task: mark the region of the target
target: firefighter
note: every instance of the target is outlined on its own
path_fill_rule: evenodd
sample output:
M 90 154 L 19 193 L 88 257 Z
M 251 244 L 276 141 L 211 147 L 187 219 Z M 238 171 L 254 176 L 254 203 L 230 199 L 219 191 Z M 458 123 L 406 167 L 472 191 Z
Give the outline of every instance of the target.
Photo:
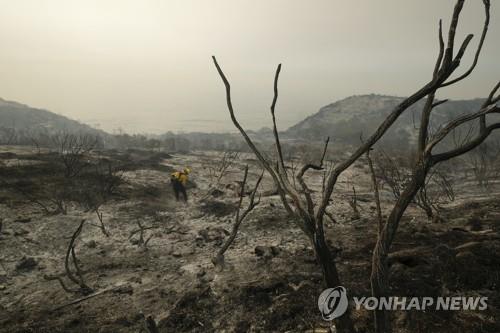
M 171 174 L 171 181 L 175 195 L 177 201 L 179 201 L 179 196 L 181 193 L 184 201 L 185 202 L 187 202 L 186 184 L 188 180 L 188 175 L 189 175 L 191 171 L 189 168 L 185 168 L 181 171 L 177 171 Z

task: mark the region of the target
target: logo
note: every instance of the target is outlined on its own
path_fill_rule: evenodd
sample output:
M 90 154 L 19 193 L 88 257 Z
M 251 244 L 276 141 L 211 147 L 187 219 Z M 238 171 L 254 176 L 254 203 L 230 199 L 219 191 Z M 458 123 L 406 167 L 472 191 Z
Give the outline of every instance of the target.
M 320 295 L 318 299 L 318 306 L 324 320 L 330 321 L 343 315 L 346 311 L 348 307 L 348 303 L 347 292 L 345 288 L 341 286 L 337 286 L 339 287 L 325 289 Z
M 353 297 L 352 299 L 356 310 L 364 309 L 370 311 L 380 310 L 395 311 L 401 310 L 404 311 L 424 311 L 428 310 L 443 311 L 456 311 L 460 310 L 473 311 L 482 311 L 488 309 L 488 297 L 466 297 L 462 296 L 434 297 L 401 297 L 397 296 L 381 297 L 375 297 Z M 318 299 L 318 307 L 324 320 L 331 321 L 341 316 L 346 312 L 349 305 L 346 288 L 342 286 L 336 286 L 338 287 L 325 289 L 320 295 Z

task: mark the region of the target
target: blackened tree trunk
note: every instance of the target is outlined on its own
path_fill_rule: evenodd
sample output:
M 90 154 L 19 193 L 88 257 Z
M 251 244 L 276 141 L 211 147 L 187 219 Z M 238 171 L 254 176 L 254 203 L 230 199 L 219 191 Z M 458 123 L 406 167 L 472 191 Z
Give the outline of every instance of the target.
M 425 183 L 425 180 L 430 166 L 420 163 L 415 170 L 412 179 L 399 198 L 388 217 L 383 229 L 380 233 L 372 256 L 372 270 L 370 279 L 372 295 L 378 298 L 388 296 L 388 266 L 387 257 L 401 219 L 405 211 L 409 205 L 414 199 L 417 193 Z M 391 327 L 389 318 L 389 314 L 384 309 L 374 311 L 374 315 L 375 329 L 377 333 L 386 333 L 391 332 Z
M 326 285 L 327 288 L 334 288 L 342 285 L 339 276 L 335 261 L 335 258 L 325 240 L 323 229 L 317 230 L 312 240 L 314 247 L 316 256 L 318 263 L 321 267 Z M 351 318 L 349 309 L 340 317 L 334 320 L 334 321 L 338 333 L 349 333 L 356 332 Z

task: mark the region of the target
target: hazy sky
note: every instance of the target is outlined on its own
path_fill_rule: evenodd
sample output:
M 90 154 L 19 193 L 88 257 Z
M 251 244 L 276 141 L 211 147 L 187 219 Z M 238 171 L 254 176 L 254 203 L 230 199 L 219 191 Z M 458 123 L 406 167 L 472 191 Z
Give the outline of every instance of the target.
M 316 111 L 322 106 L 354 94 L 378 93 L 404 96 L 410 94 L 430 77 L 437 50 L 437 28 L 440 17 L 447 27 L 455 0 L 139 0 L 0 0 L 0 97 L 43 108 L 92 124 L 100 124 L 102 128 L 111 131 L 120 127 L 127 131 L 136 132 L 190 131 L 194 130 L 217 131 L 233 129 L 226 110 L 223 87 L 209 56 L 216 55 L 232 84 L 236 111 L 244 124 L 252 129 L 268 125 L 274 70 L 279 61 L 283 66 L 280 82 L 281 93 L 277 109 L 280 127 L 284 129 Z M 500 77 L 500 2 L 492 0 L 492 23 L 484 52 L 477 69 L 471 78 L 458 86 L 442 92 L 441 97 L 462 98 L 483 97 Z M 467 0 L 458 36 L 460 41 L 466 32 L 476 33 L 475 47 L 483 20 L 482 0 Z

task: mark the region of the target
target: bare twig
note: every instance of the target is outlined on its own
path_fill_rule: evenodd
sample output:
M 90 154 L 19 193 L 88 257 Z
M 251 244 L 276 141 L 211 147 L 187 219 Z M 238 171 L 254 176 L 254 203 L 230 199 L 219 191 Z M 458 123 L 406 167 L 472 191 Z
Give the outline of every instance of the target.
M 83 275 L 79 267 L 74 249 L 76 240 L 80 234 L 86 221 L 87 220 L 82 220 L 76 230 L 73 234 L 69 243 L 66 254 L 65 259 L 65 270 L 66 274 L 71 281 L 76 284 L 80 287 L 79 291 L 85 294 L 93 291 L 89 286 L 87 286 L 83 278 Z M 70 267 L 70 254 L 72 259 L 73 265 L 76 271 L 77 276 L 74 275 Z
M 65 304 L 55 307 L 49 311 L 54 312 L 62 309 L 69 306 L 81 303 L 82 302 L 108 292 L 116 290 L 122 287 L 122 285 L 118 285 L 120 286 L 116 286 L 109 288 L 104 289 L 96 292 L 77 299 Z
M 228 238 L 212 260 L 214 266 L 218 267 L 223 269 L 224 265 L 224 254 L 233 242 L 236 237 L 239 227 L 244 220 L 251 211 L 260 203 L 260 196 L 256 201 L 255 199 L 257 191 L 263 177 L 263 172 L 259 177 L 250 195 L 250 201 L 246 209 L 241 214 L 242 203 L 245 192 L 245 187 L 247 182 L 248 172 L 248 164 L 245 168 L 244 175 L 240 192 L 240 195 L 238 203 L 238 207 L 236 212 L 235 221 L 231 233 Z
M 378 232 L 380 233 L 382 229 L 383 225 L 383 220 L 380 201 L 379 187 L 378 182 L 374 168 L 373 162 L 370 156 L 370 150 L 366 151 L 366 156 L 371 175 L 373 189 L 374 191 L 374 196 L 376 205 L 378 224 Z
M 128 238 L 131 239 L 135 234 L 139 233 L 139 239 L 137 243 L 138 245 L 143 247 L 147 250 L 147 245 L 153 236 L 153 234 L 149 235 L 149 236 L 146 240 L 145 237 L 145 231 L 147 230 L 156 229 L 160 227 L 155 225 L 149 226 L 143 226 L 140 221 L 136 221 L 137 224 L 139 228 L 130 232 L 130 234 Z

